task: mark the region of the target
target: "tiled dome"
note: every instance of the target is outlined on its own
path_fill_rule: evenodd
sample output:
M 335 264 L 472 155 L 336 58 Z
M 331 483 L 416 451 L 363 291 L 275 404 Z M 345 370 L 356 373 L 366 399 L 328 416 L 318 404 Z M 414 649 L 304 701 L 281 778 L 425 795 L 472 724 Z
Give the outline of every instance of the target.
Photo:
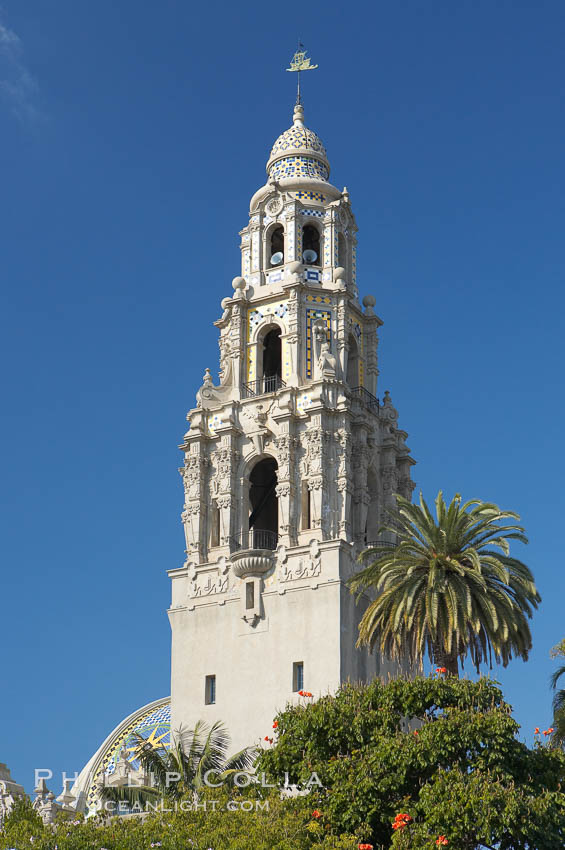
M 270 178 L 278 179 L 298 177 L 312 178 L 327 181 L 329 177 L 329 164 L 324 146 L 319 137 L 312 131 L 304 126 L 304 111 L 302 105 L 296 105 L 294 112 L 294 122 L 292 126 L 280 135 L 273 145 L 267 166 L 267 172 Z
M 99 794 L 98 784 L 103 774 L 110 776 L 116 769 L 120 752 L 124 747 L 131 755 L 130 764 L 133 771 L 141 766 L 134 756 L 138 743 L 135 735 L 141 735 L 156 750 L 168 750 L 171 745 L 171 713 L 170 696 L 152 702 L 125 718 L 110 734 L 85 766 L 76 780 L 71 792 L 77 799 L 77 811 L 95 813 Z

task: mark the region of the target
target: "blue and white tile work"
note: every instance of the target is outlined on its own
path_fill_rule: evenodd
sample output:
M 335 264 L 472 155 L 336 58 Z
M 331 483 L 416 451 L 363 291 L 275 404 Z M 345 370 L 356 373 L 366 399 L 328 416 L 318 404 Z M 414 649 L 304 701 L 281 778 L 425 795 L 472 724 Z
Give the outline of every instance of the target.
M 270 284 L 276 283 L 282 281 L 283 277 L 283 274 L 281 270 L 275 272 L 271 272 L 266 275 L 267 279 L 267 283 Z
M 321 161 L 307 156 L 290 156 L 279 160 L 273 164 L 269 172 L 271 178 L 278 179 L 302 177 L 318 179 L 327 181 L 329 177 L 329 170 Z
M 274 316 L 282 319 L 287 315 L 288 307 L 286 302 L 281 302 L 277 304 L 269 304 L 259 309 L 259 308 L 250 311 L 248 315 L 248 339 L 250 340 L 255 329 L 263 320 Z
M 307 268 L 305 272 L 305 277 L 306 281 L 313 281 L 320 282 L 320 272 L 313 269 Z
M 285 235 L 286 253 L 289 260 L 293 260 L 295 256 L 295 224 L 292 219 L 287 222 L 287 225 Z
M 140 735 L 150 743 L 155 750 L 168 750 L 171 745 L 171 708 L 170 702 L 155 709 L 150 710 L 126 726 L 118 727 L 115 735 L 113 735 L 101 757 L 98 767 L 86 794 L 87 809 L 94 808 L 98 794 L 97 784 L 103 773 L 110 776 L 114 773 L 122 749 L 126 749 L 129 754 L 129 761 L 133 770 L 139 770 L 140 762 L 133 757 L 138 745 L 136 735 Z
M 254 231 L 252 235 L 252 267 L 253 271 L 259 270 L 259 244 L 260 236 L 258 231 Z
M 310 396 L 305 393 L 297 396 L 296 404 L 297 410 L 299 414 L 303 414 L 308 407 L 310 406 L 311 402 Z
M 332 265 L 331 258 L 331 227 L 326 225 L 324 229 L 324 238 L 323 242 L 324 246 L 324 266 L 327 267 Z
M 323 209 L 301 209 L 301 215 L 306 216 L 312 216 L 322 218 L 324 218 L 325 212 Z
M 295 197 L 299 200 L 303 201 L 307 200 L 312 201 L 316 201 L 324 204 L 326 200 L 326 196 L 321 193 L 313 191 L 299 191 L 295 193 Z
M 321 154 L 325 159 L 327 155 L 325 148 L 317 134 L 305 127 L 294 125 L 281 134 L 275 142 L 271 151 L 270 159 L 280 153 L 290 150 L 298 149 L 303 150 L 310 150 Z

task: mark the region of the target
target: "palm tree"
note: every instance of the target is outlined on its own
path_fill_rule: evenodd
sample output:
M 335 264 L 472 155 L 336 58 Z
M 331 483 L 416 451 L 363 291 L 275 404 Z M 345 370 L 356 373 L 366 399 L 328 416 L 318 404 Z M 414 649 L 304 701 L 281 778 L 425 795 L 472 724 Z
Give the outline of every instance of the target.
M 160 798 L 164 795 L 174 800 L 182 798 L 188 792 L 197 792 L 209 782 L 231 784 L 236 773 L 250 769 L 254 761 L 256 752 L 254 747 L 245 748 L 229 758 L 226 756 L 230 746 L 230 738 L 225 726 L 219 721 L 210 726 L 199 720 L 194 729 L 186 732 L 179 730 L 169 750 L 156 749 L 138 733 L 134 733 L 137 746 L 134 752 L 134 759 L 138 760 L 147 773 L 152 774 L 152 786 L 105 786 L 102 790 L 102 797 L 109 800 L 142 803 Z
M 551 678 L 551 685 L 554 691 L 556 691 L 553 701 L 553 709 L 554 713 L 553 724 L 554 730 L 553 737 L 553 741 L 561 745 L 565 745 L 565 688 L 557 690 L 557 683 L 561 676 L 565 675 L 565 665 L 561 665 L 553 674 Z M 552 657 L 565 657 L 565 638 L 551 651 Z
M 475 499 L 462 504 L 458 493 L 447 508 L 440 490 L 435 502 L 435 519 L 420 493 L 419 506 L 397 495 L 397 510 L 389 513 L 389 521 L 381 531 L 387 537 L 360 555 L 360 560 L 366 567 L 350 579 L 351 589 L 359 598 L 366 589 L 373 589 L 378 595 L 368 606 L 360 622 L 358 645 L 378 646 L 381 652 L 398 659 L 409 656 L 414 663 L 421 663 L 426 652 L 431 660 L 456 676 L 468 652 L 477 670 L 487 657 L 492 667 L 492 656 L 505 667 L 514 654 L 526 660 L 532 643 L 528 621 L 541 599 L 527 565 L 509 555 L 509 540 L 527 541 L 517 513 L 500 510 L 496 505 Z

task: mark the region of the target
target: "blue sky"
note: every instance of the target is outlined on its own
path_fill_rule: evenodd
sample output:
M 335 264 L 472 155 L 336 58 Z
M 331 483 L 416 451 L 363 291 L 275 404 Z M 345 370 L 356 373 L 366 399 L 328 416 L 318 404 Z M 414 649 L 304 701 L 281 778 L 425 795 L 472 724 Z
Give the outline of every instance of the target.
M 299 34 L 320 68 L 304 80 L 307 125 L 319 133 L 328 148 L 334 184 L 348 186 L 359 227 L 360 292 L 375 294 L 381 318 L 379 395 L 389 388 L 417 463 L 414 479 L 431 500 L 438 490 L 491 500 L 520 513 L 532 542 L 514 551 L 532 567 L 544 601 L 533 622 L 534 649 L 528 662 L 495 671 L 529 740 L 534 726 L 550 722 L 549 649 L 565 635 L 565 574 L 560 553 L 562 464 L 564 255 L 563 58 L 565 11 L 562 2 L 503 0 L 264 4 L 58 0 L 3 0 L 0 15 L 1 290 L 2 442 L 0 632 L 2 643 L 0 758 L 30 790 L 35 766 L 78 771 L 121 717 L 169 691 L 169 583 L 165 571 L 183 563 L 179 443 L 205 367 L 217 368 L 217 331 L 212 325 L 238 271 L 238 231 L 246 224 L 249 198 L 263 182 L 270 145 L 291 120 L 294 78 L 284 72 Z

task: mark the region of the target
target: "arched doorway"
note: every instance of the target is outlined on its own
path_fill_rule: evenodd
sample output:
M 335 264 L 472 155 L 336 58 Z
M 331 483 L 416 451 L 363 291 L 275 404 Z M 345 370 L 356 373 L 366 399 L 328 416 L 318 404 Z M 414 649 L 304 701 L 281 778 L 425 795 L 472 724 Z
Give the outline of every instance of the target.
M 268 331 L 264 337 L 263 342 L 262 372 L 263 384 L 263 392 L 274 392 L 281 386 L 282 368 L 281 329 L 277 327 Z
M 277 461 L 273 458 L 264 458 L 255 465 L 251 471 L 250 478 L 249 503 L 250 510 L 249 521 L 249 548 L 276 549 L 278 537 L 278 499 L 276 494 L 277 476 Z

